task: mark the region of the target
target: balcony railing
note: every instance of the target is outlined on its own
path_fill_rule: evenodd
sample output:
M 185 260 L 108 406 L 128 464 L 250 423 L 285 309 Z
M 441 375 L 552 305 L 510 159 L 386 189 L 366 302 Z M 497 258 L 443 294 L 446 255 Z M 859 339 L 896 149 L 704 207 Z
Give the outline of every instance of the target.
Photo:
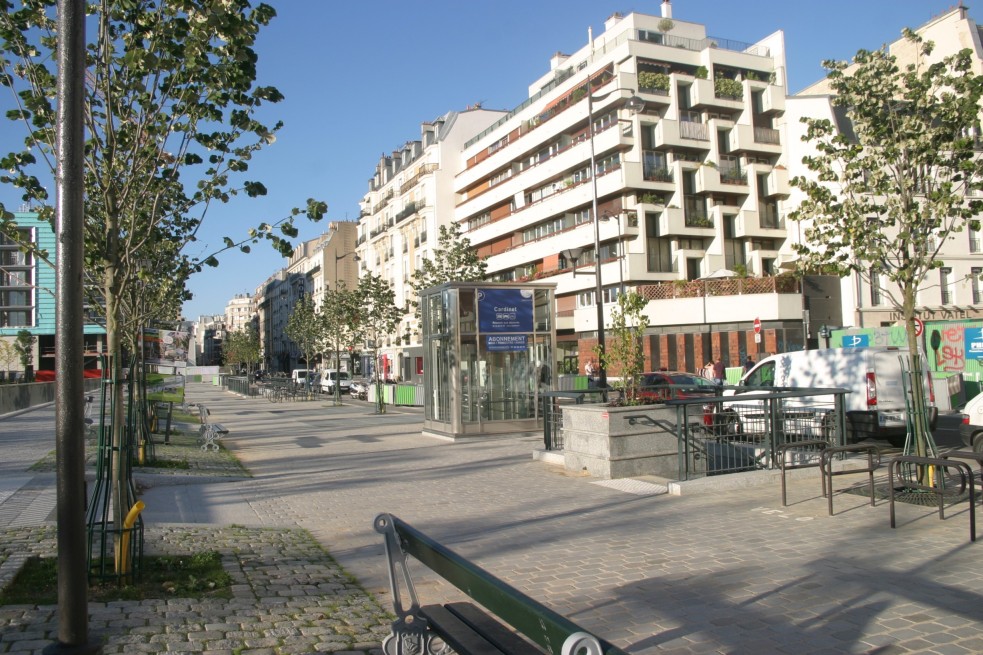
M 679 129 L 680 138 L 709 141 L 709 134 L 707 125 L 702 122 L 702 115 L 698 112 L 685 110 L 680 112 Z
M 759 224 L 761 228 L 768 229 L 782 229 L 783 225 L 783 219 L 774 205 L 762 205 L 759 211 Z
M 742 170 L 739 159 L 735 157 L 722 155 L 720 158 L 719 172 L 721 183 L 726 184 L 747 184 L 747 179 L 746 172 Z
M 755 142 L 758 143 L 773 145 L 780 145 L 780 134 L 778 130 L 770 128 L 760 127 L 754 127 L 753 137 Z
M 801 293 L 801 286 L 797 279 L 789 275 L 781 275 L 770 277 L 723 278 L 687 281 L 683 280 L 638 286 L 638 292 L 647 300 L 686 298 L 697 298 L 703 296 L 723 296 L 780 293 L 784 294 Z
M 978 253 L 983 252 L 983 245 L 981 245 L 981 239 L 977 238 L 969 238 L 969 253 Z
M 712 219 L 708 216 L 705 205 L 694 199 L 686 199 L 684 202 L 684 224 L 686 227 L 701 228 L 709 228 L 713 227 Z

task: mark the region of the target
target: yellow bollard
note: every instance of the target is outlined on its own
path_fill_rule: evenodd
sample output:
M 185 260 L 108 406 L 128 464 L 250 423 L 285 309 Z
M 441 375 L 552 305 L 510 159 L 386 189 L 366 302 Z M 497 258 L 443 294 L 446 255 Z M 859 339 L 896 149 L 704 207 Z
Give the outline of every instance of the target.
M 145 507 L 144 501 L 137 501 L 131 508 L 124 520 L 123 525 L 123 533 L 120 539 L 120 546 L 117 552 L 116 571 L 119 576 L 127 576 L 131 573 L 129 563 L 130 532 L 138 517 Z

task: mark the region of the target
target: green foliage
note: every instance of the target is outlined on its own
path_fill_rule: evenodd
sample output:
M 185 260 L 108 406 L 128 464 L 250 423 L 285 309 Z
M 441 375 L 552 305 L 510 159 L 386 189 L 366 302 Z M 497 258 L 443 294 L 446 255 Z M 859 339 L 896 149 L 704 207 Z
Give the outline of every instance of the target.
M 99 290 L 90 300 L 90 306 L 105 312 L 111 355 L 118 355 L 117 345 L 127 338 L 134 344 L 139 326 L 155 320 L 175 320 L 187 295 L 188 276 L 218 263 L 216 255 L 231 248 L 248 251 L 252 242 L 267 241 L 281 254 L 290 254 L 297 231 L 292 221 L 299 215 L 318 220 L 327 208 L 322 201 L 309 200 L 305 209 L 292 209 L 286 218 L 265 222 L 235 238 L 225 238 L 219 251 L 187 253 L 213 204 L 227 203 L 236 197 L 260 197 L 267 192 L 261 181 L 244 179 L 254 154 L 273 142 L 282 124 L 261 122 L 260 113 L 283 98 L 276 88 L 257 84 L 255 40 L 276 14 L 268 4 L 251 5 L 247 0 L 199 0 L 183 3 L 155 0 L 88 3 L 90 41 L 85 45 L 88 59 L 82 103 L 86 124 L 83 188 L 86 201 L 85 242 L 86 272 Z M 10 92 L 5 115 L 23 130 L 22 148 L 1 156 L 0 182 L 18 188 L 24 201 L 40 207 L 41 218 L 53 218 L 44 181 L 54 177 L 58 157 L 55 130 L 57 24 L 54 20 L 56 0 L 37 0 L 0 14 L 0 79 Z M 13 219 L 0 204 L 0 231 Z
M 450 281 L 480 281 L 484 279 L 488 264 L 471 246 L 470 240 L 460 234 L 460 225 L 453 223 L 450 227 L 440 226 L 436 250 L 434 249 L 432 259 L 424 259 L 420 269 L 415 271 L 410 281 L 410 285 L 414 292 L 415 298 L 412 302 L 418 322 L 420 318 L 419 294 L 424 290 Z
M 638 74 L 638 84 L 641 89 L 655 89 L 665 91 L 669 91 L 670 87 L 670 78 L 668 74 L 664 73 L 659 73 L 648 71 L 643 71 Z
M 310 296 L 303 296 L 294 304 L 283 331 L 287 337 L 291 339 L 301 352 L 301 356 L 306 363 L 305 367 L 311 369 L 312 358 L 318 351 L 324 339 L 324 327 L 314 303 Z
M 912 356 L 917 353 L 914 324 L 918 293 L 929 272 L 944 265 L 939 253 L 947 239 L 968 228 L 979 229 L 978 216 L 982 210 L 983 168 L 974 135 L 980 133 L 980 103 L 983 98 L 983 79 L 975 73 L 975 57 L 968 48 L 946 57 L 932 57 L 933 45 L 908 30 L 904 32 L 915 58 L 903 65 L 886 50 L 857 52 L 852 63 L 824 61 L 835 104 L 845 109 L 852 130 L 842 133 L 830 119 L 802 119 L 808 128 L 804 137 L 818 153 L 803 159 L 813 176 L 793 178 L 792 183 L 804 191 L 806 198 L 789 218 L 806 222 L 803 243 L 796 248 L 804 269 L 834 271 L 841 275 L 855 273 L 868 282 L 876 275 L 883 292 L 906 322 Z M 925 455 L 926 437 L 920 429 L 916 451 Z M 921 385 L 913 385 L 917 403 L 921 402 Z
M 719 77 L 714 80 L 715 94 L 718 97 L 740 99 L 743 95 L 743 85 L 736 80 L 724 77 Z
M 663 33 L 667 33 L 674 29 L 675 25 L 674 21 L 668 18 L 664 18 L 660 20 L 657 26 L 658 31 Z
M 0 370 L 7 371 L 11 370 L 11 366 L 15 360 L 17 360 L 19 356 L 13 343 L 3 338 L 0 338 Z
M 25 329 L 18 331 L 13 346 L 21 365 L 22 369 L 26 371 L 29 367 L 33 365 L 33 348 L 37 338 L 29 331 Z
M 708 69 L 704 66 L 700 65 L 695 70 L 694 76 L 699 79 L 707 79 L 708 75 Z
M 251 373 L 253 365 L 260 360 L 261 346 L 258 331 L 250 324 L 242 330 L 229 333 L 221 344 L 225 363 L 236 368 L 247 367 L 247 371 Z
M 395 293 L 389 282 L 377 275 L 371 273 L 360 278 L 356 292 L 360 306 L 357 324 L 361 329 L 366 339 L 374 343 L 377 354 L 379 345 L 384 338 L 398 335 L 398 328 L 405 312 L 395 303 Z M 376 370 L 377 388 L 377 412 L 385 413 L 385 405 L 381 387 L 381 371 Z
M 643 345 L 644 334 L 648 326 L 648 318 L 644 311 L 647 302 L 643 296 L 632 288 L 618 296 L 618 307 L 611 312 L 611 326 L 605 329 L 610 338 L 604 353 L 594 350 L 605 369 L 618 370 L 620 379 L 614 386 L 621 391 L 622 405 L 639 405 L 638 392 L 645 363 Z
M 220 553 L 212 551 L 206 551 L 182 556 L 144 556 L 139 578 L 121 586 L 113 582 L 91 582 L 88 591 L 88 600 L 98 602 L 110 602 L 120 600 L 158 599 L 167 597 L 184 598 L 231 598 L 232 577 L 224 570 Z M 57 558 L 30 557 L 9 586 L 0 593 L 0 605 L 54 605 L 58 602 L 57 567 Z

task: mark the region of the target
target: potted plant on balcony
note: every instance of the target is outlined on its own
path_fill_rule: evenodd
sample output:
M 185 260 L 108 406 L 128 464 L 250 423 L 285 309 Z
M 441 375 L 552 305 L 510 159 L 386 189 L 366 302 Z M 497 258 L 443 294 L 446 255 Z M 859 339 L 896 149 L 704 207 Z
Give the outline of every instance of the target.
M 714 82 L 715 94 L 718 97 L 734 99 L 740 99 L 743 95 L 743 85 L 737 80 L 724 77 L 717 77 Z
M 670 86 L 670 78 L 668 74 L 649 71 L 643 71 L 638 74 L 639 89 L 644 91 L 651 90 L 668 93 Z
M 700 65 L 695 70 L 694 76 L 699 79 L 708 79 L 708 69 L 704 66 Z

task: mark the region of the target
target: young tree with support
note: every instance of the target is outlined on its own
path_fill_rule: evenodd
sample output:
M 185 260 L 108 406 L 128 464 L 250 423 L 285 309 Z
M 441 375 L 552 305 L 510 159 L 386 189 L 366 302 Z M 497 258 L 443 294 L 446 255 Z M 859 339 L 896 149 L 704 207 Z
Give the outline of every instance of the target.
M 304 379 L 308 391 L 311 391 L 312 382 L 310 373 L 314 356 L 319 352 L 325 336 L 322 322 L 312 299 L 305 294 L 294 304 L 284 329 L 284 333 L 297 345 L 308 372 Z
M 361 297 L 356 290 L 349 290 L 343 282 L 339 282 L 336 288 L 325 290 L 319 317 L 322 323 L 325 351 L 332 351 L 336 377 L 333 387 L 334 405 L 341 405 L 341 352 L 352 352 L 360 335 L 357 324 L 361 306 Z
M 391 285 L 379 275 L 369 274 L 360 279 L 356 292 L 360 307 L 357 323 L 366 338 L 375 344 L 374 352 L 377 359 L 375 372 L 377 413 L 386 413 L 386 407 L 383 392 L 383 376 L 378 367 L 379 345 L 383 338 L 395 335 L 403 316 L 403 309 L 397 306 L 395 300 L 395 293 Z
M 125 304 L 134 286 L 140 286 L 139 264 L 164 250 L 185 253 L 196 240 L 208 213 L 237 197 L 260 197 L 267 192 L 260 180 L 242 180 L 254 155 L 273 142 L 282 124 L 267 125 L 257 117 L 265 105 L 283 100 L 276 87 L 258 85 L 254 45 L 259 31 L 275 17 L 275 10 L 263 2 L 254 6 L 247 0 L 196 0 L 180 3 L 164 0 L 97 0 L 86 5 L 93 37 L 87 44 L 84 109 L 86 128 L 84 192 L 86 200 L 85 259 L 87 271 L 99 280 L 98 307 L 105 315 L 109 376 L 120 381 L 127 332 Z M 41 218 L 53 218 L 45 182 L 53 177 L 57 155 L 55 98 L 57 86 L 55 50 L 60 40 L 54 16 L 55 0 L 37 0 L 15 10 L 9 2 L 0 13 L 0 84 L 11 91 L 5 114 L 24 128 L 23 148 L 1 156 L 0 182 L 20 188 L 24 201 L 40 207 Z M 186 257 L 173 282 L 184 291 L 188 275 L 218 264 L 217 255 L 232 248 L 248 252 L 251 244 L 266 241 L 286 256 L 292 251 L 289 239 L 296 237 L 295 217 L 304 216 L 318 221 L 326 211 L 326 204 L 310 199 L 304 208 L 292 208 L 286 216 L 267 220 L 237 236 L 225 238 L 217 250 Z M 122 456 L 115 459 L 111 476 L 111 530 L 120 535 L 126 515 L 135 502 Z M 122 384 L 113 385 L 112 452 L 127 453 Z M 0 204 L 0 231 L 17 239 L 12 215 Z
M 808 129 L 804 140 L 816 149 L 816 154 L 802 159 L 813 175 L 792 180 L 807 196 L 790 218 L 804 223 L 803 243 L 796 247 L 803 270 L 833 271 L 841 275 L 855 274 L 889 298 L 906 325 L 912 377 L 913 428 L 905 452 L 928 457 L 935 453 L 921 377 L 923 365 L 915 329 L 917 298 L 929 272 L 945 265 L 939 256 L 945 242 L 966 229 L 979 229 L 978 216 L 982 210 L 983 164 L 978 147 L 983 78 L 974 73 L 974 57 L 969 49 L 930 62 L 934 45 L 907 29 L 904 35 L 916 55 L 914 61 L 903 66 L 887 50 L 859 51 L 851 62 L 825 61 L 835 106 L 844 109 L 850 128 L 842 131 L 828 119 L 803 118 Z

